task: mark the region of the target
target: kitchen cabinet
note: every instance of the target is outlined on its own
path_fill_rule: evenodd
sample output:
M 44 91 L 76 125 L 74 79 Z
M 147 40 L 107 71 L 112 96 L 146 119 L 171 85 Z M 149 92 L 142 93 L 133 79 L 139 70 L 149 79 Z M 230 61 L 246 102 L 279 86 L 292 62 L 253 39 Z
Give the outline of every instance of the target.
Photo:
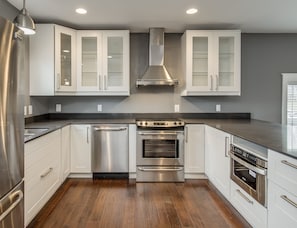
M 61 184 L 64 182 L 69 175 L 70 173 L 70 125 L 66 126 L 61 129 Z
M 199 178 L 204 177 L 203 173 L 205 172 L 205 166 L 204 149 L 205 141 L 204 134 L 204 130 L 205 126 L 200 124 L 187 124 L 185 127 L 185 154 L 184 152 L 185 160 L 185 178 Z
M 129 95 L 129 30 L 107 31 L 86 31 L 82 30 L 77 32 L 77 91 L 82 92 L 80 91 L 96 92 L 96 94 L 117 95 Z
M 230 197 L 230 158 L 228 154 L 230 147 L 230 141 L 231 135 L 220 130 L 207 126 L 205 126 L 205 172 L 209 179 L 215 186 L 225 197 L 228 201 Z
M 91 126 L 82 124 L 80 125 L 71 125 L 71 174 L 91 174 Z M 73 177 L 76 175 L 70 175 Z
M 60 185 L 60 173 L 61 141 L 61 129 L 53 132 L 26 143 L 25 144 L 24 169 L 25 185 L 25 223 L 27 226 L 30 222 L 56 191 Z
M 268 165 L 269 163 L 268 172 L 268 227 L 271 228 L 282 227 L 286 227 L 290 228 L 297 227 L 297 182 L 296 178 L 297 174 L 297 160 L 287 156 L 281 154 L 271 150 L 269 150 L 268 157 Z
M 137 129 L 135 124 L 129 124 L 129 178 L 132 179 L 136 179 L 136 129 Z
M 182 37 L 182 50 L 183 72 L 186 77 L 184 91 L 183 89 L 182 96 L 234 95 L 240 95 L 241 63 L 241 34 L 239 30 L 187 30 Z
M 230 198 L 229 200 L 231 203 L 246 220 L 250 223 L 252 227 L 257 228 L 263 228 L 267 227 L 267 209 L 264 207 L 253 198 L 239 186 L 235 183 L 236 182 L 231 181 L 231 189 Z

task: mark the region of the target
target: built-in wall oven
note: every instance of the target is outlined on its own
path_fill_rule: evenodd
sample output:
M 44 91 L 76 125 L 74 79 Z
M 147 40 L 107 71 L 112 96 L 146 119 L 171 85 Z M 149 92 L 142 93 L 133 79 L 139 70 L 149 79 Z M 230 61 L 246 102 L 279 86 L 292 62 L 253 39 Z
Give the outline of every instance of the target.
M 230 148 L 231 166 L 231 179 L 256 200 L 265 207 L 267 207 L 267 151 L 265 152 L 266 149 L 254 144 L 236 137 L 233 137 L 233 143 Z
M 136 120 L 137 128 L 137 141 L 136 164 L 137 164 L 136 181 L 143 182 L 184 182 L 184 122 L 176 120 Z

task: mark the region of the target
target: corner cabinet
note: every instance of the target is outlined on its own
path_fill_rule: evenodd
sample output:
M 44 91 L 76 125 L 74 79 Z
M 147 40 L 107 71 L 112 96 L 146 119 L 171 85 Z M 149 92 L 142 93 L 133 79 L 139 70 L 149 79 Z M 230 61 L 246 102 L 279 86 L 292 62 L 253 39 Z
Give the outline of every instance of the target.
M 94 92 L 101 94 L 112 95 L 129 95 L 129 31 L 125 30 L 113 31 L 83 31 L 77 31 L 77 91 Z
M 183 72 L 186 78 L 183 93 L 182 91 L 182 96 L 186 96 L 233 95 L 240 95 L 241 63 L 241 32 L 238 30 L 187 30 L 182 37 L 182 48 Z
M 92 31 L 80 30 L 75 30 L 54 24 L 36 24 L 37 30 L 36 35 L 30 37 L 30 96 L 47 96 L 64 95 L 68 96 L 77 95 L 102 96 L 106 95 L 111 96 L 128 96 L 130 93 L 130 86 L 129 77 L 130 71 L 129 34 L 129 30 L 96 30 Z

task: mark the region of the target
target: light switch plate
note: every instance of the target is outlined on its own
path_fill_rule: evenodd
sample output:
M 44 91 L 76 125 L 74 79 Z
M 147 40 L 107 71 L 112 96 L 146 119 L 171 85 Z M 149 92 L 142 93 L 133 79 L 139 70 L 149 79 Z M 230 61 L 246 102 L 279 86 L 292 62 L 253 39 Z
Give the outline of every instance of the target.
M 216 104 L 216 112 L 221 112 L 221 105 L 220 104 Z
M 28 108 L 28 114 L 31 115 L 33 114 L 33 109 L 32 105 L 29 105 Z
M 61 108 L 62 108 L 61 104 L 56 104 L 56 112 L 61 112 Z
M 102 104 L 98 104 L 97 106 L 97 110 L 98 112 L 102 112 Z
M 180 112 L 180 105 L 179 104 L 175 104 L 174 107 L 174 112 Z

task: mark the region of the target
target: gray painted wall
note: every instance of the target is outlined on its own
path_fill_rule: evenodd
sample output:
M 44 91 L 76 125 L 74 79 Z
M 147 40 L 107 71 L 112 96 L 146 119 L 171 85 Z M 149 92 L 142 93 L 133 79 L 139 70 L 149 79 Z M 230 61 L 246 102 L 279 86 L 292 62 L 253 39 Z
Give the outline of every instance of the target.
M 164 89 L 156 88 L 135 88 L 135 82 L 136 78 L 143 73 L 147 65 L 148 59 L 148 38 L 147 34 L 131 34 L 131 76 L 131 97 L 55 97 L 49 98 L 49 112 L 55 112 L 55 104 L 62 104 L 62 112 L 69 113 L 95 113 L 97 104 L 103 104 L 103 112 L 108 113 L 144 113 L 146 112 L 159 113 L 174 112 L 174 104 L 180 104 L 180 111 L 185 113 L 190 112 L 215 112 L 215 104 L 221 104 L 222 108 L 222 112 L 252 112 L 252 118 L 276 122 L 281 122 L 281 72 L 297 72 L 297 34 L 242 34 L 242 64 L 241 68 L 242 76 L 242 95 L 239 97 L 179 97 L 179 88 Z M 166 34 L 165 39 L 165 64 L 174 78 L 183 79 L 181 72 L 180 59 L 180 40 L 181 34 Z

